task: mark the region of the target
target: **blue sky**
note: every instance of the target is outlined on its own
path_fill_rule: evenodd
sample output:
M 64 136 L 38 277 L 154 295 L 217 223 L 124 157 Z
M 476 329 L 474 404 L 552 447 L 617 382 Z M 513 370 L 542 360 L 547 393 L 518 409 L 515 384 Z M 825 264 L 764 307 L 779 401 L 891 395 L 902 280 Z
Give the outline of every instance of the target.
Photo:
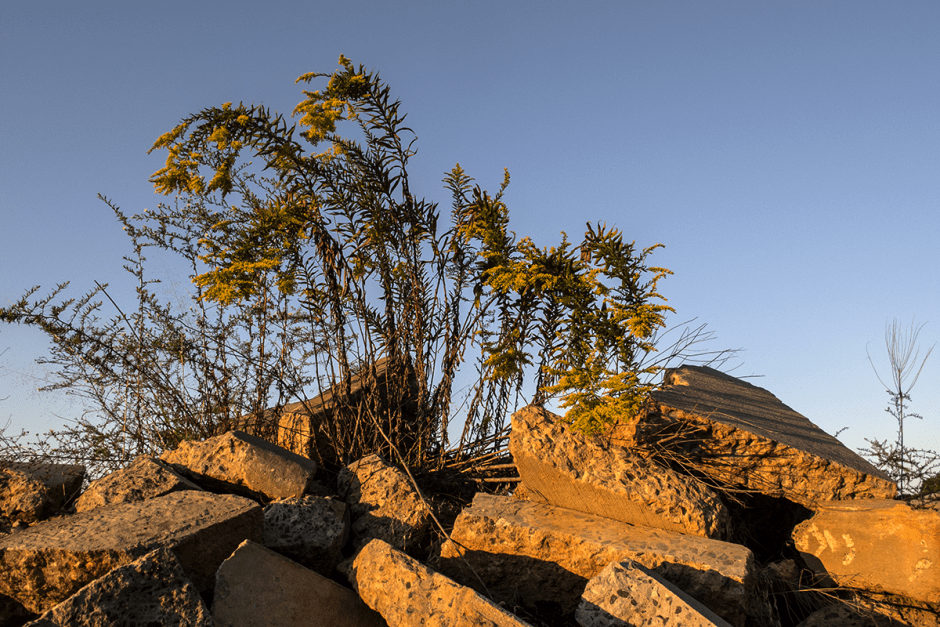
M 410 171 L 417 194 L 448 204 L 440 179 L 457 161 L 485 187 L 496 189 L 507 167 L 513 178 L 507 196 L 514 231 L 544 245 L 555 244 L 560 230 L 578 239 L 587 220 L 619 227 L 640 246 L 664 243 L 651 260 L 675 272 L 659 286 L 677 312 L 673 322 L 696 318 L 716 334 L 712 348 L 744 348 L 733 374 L 748 376 L 828 431 L 856 449 L 868 438 L 893 439 L 896 427 L 883 410 L 888 399 L 866 358 L 866 345 L 884 374 L 884 326 L 889 320 L 928 322 L 921 333 L 922 353 L 940 338 L 940 4 L 933 2 L 472 2 L 210 2 L 110 3 L 33 1 L 0 3 L 0 303 L 9 304 L 28 287 L 71 280 L 75 296 L 104 281 L 118 293 L 129 288 L 121 266 L 130 246 L 98 192 L 132 213 L 160 202 L 147 180 L 165 156 L 146 152 L 155 139 L 189 113 L 228 101 L 263 103 L 287 114 L 302 97 L 293 79 L 308 71 L 332 72 L 340 54 L 379 72 L 393 89 L 419 139 Z M 48 347 L 40 333 L 6 325 L 0 333 L 0 423 L 35 431 L 54 427 L 80 410 L 66 399 L 34 392 L 46 373 L 32 361 Z M 907 444 L 940 450 L 940 357 L 938 350 L 929 360 L 913 393 L 913 408 L 926 418 L 906 424 Z M 183 290 L 184 276 L 167 281 Z

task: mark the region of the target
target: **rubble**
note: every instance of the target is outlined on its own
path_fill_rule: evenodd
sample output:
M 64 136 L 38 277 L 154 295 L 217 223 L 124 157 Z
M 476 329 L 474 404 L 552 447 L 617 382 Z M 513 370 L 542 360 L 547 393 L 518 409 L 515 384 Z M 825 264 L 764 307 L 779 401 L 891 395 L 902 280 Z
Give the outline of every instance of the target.
M 139 456 L 127 467 L 92 482 L 76 501 L 74 507 L 78 513 L 106 505 L 127 502 L 136 502 L 182 490 L 203 490 L 199 486 L 178 474 L 167 464 L 151 456 Z
M 189 578 L 200 592 L 212 591 L 215 572 L 221 562 L 246 538 L 261 540 L 263 521 L 262 509 L 258 504 L 239 496 L 183 491 L 135 503 L 122 503 L 44 522 L 0 539 L 0 594 L 9 597 L 31 612 L 40 613 L 63 601 L 90 582 L 160 546 L 166 547 L 173 551 Z
M 680 444 L 666 444 L 664 453 L 671 451 L 692 462 L 719 484 L 756 491 L 775 497 L 783 497 L 810 508 L 821 501 L 870 498 L 891 499 L 896 493 L 896 485 L 883 473 L 766 390 L 708 367 L 683 366 L 666 372 L 663 389 L 652 393 L 652 408 L 641 418 L 635 428 L 632 442 L 655 449 L 666 435 L 673 435 Z
M 443 545 L 441 571 L 461 583 L 480 590 L 477 575 L 495 599 L 511 606 L 520 605 L 540 614 L 572 614 L 588 580 L 596 576 L 611 562 L 630 559 L 659 574 L 733 625 L 743 626 L 747 613 L 764 616 L 768 611 L 756 594 L 756 566 L 751 552 L 742 546 L 704 538 L 633 525 L 581 512 L 481 493 L 458 517 L 449 542 Z
M 32 523 L 48 518 L 61 510 L 73 500 L 80 493 L 85 473 L 85 466 L 44 463 L 6 462 L 0 468 L 0 515 L 13 522 Z
M 390 465 L 377 455 L 370 455 L 344 468 L 336 478 L 339 494 L 349 506 L 352 521 L 353 541 L 357 547 L 365 546 L 373 537 L 383 540 L 395 547 L 406 552 L 420 545 L 429 531 L 431 521 L 429 508 L 404 473 Z
M 385 623 L 379 615 L 364 604 L 353 591 L 283 556 L 247 539 L 220 566 L 217 574 L 213 606 L 213 616 L 216 627 L 264 627 L 269 625 L 315 627 L 384 627 Z
M 491 601 L 424 565 L 381 540 L 376 539 L 371 541 L 357 554 L 349 572 L 350 580 L 359 595 L 367 605 L 381 614 L 390 627 L 432 624 L 439 627 L 489 625 L 495 627 L 522 627 L 526 624 Z
M 301 497 L 290 497 L 273 502 L 264 508 L 264 524 L 263 545 L 325 576 L 329 576 L 343 558 L 342 551 L 349 537 L 350 518 L 346 504 L 338 500 L 308 495 Z
M 628 448 L 600 437 L 589 437 L 572 431 L 559 417 L 541 408 L 527 407 L 513 414 L 510 447 L 516 466 L 527 490 L 537 495 L 540 501 L 629 523 L 723 540 L 728 534 L 728 512 L 718 495 L 700 483 L 637 455 Z
M 730 627 L 727 622 L 717 616 L 706 607 L 654 572 L 646 569 L 631 560 L 611 563 L 588 582 L 576 613 L 576 618 L 581 627 L 650 627 L 673 624 L 689 627 Z
M 836 501 L 819 504 L 815 516 L 797 526 L 793 533 L 796 549 L 817 558 L 829 576 L 841 585 L 891 593 L 940 605 L 940 512 L 928 509 L 916 510 L 899 501 L 885 500 L 863 500 L 859 501 Z
M 635 420 L 624 420 L 602 438 L 585 438 L 570 432 L 559 417 L 531 407 L 514 414 L 510 454 L 522 478 L 512 496 L 478 493 L 466 507 L 466 476 L 451 467 L 441 477 L 459 476 L 460 489 L 442 499 L 443 478 L 422 485 L 438 491 L 430 501 L 445 525 L 456 516 L 450 540 L 430 533 L 432 510 L 404 472 L 374 454 L 361 458 L 332 477 L 311 460 L 246 433 L 230 432 L 202 442 L 188 442 L 156 459 L 148 456 L 94 483 L 70 506 L 82 482 L 82 467 L 44 466 L 45 475 L 5 462 L 0 481 L 0 627 L 113 624 L 115 614 L 126 624 L 254 625 L 525 625 L 523 618 L 540 627 L 635 624 L 732 625 L 736 627 L 811 627 L 817 624 L 940 627 L 940 511 L 873 497 L 894 495 L 894 484 L 767 391 L 711 369 L 684 367 L 668 372 L 667 385 Z M 345 573 L 354 590 L 336 582 Z M 305 451 L 322 454 L 308 439 Z M 508 484 L 479 482 L 484 489 Z
M 193 584 L 189 581 L 174 554 L 166 548 L 160 547 L 125 565 L 115 568 L 82 588 L 66 600 L 44 612 L 37 620 L 29 623 L 27 627 L 111 627 L 117 624 L 127 627 L 150 627 L 154 625 L 171 625 L 183 627 L 212 627 L 211 615 Z
M 235 493 L 261 501 L 268 501 L 286 497 L 303 495 L 313 484 L 317 466 L 315 462 L 257 437 L 238 431 L 232 431 L 201 442 L 183 441 L 178 448 L 163 454 L 161 460 L 170 463 L 178 471 L 193 478 L 198 484 L 211 491 Z

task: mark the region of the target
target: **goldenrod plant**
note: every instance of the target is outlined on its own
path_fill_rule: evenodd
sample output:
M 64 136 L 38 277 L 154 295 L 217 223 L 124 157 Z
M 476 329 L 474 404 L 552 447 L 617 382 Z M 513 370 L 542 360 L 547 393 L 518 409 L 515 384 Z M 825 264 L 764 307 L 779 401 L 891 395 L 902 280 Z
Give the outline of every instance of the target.
M 669 271 L 646 263 L 659 244 L 639 249 L 616 228 L 589 224 L 582 240 L 544 248 L 510 231 L 506 195 L 508 171 L 495 195 L 480 188 L 457 164 L 443 179 L 453 199 L 449 218 L 413 191 L 407 171 L 416 139 L 388 86 L 374 73 L 341 56 L 336 72 L 303 74 L 298 83 L 326 83 L 322 90 L 304 90 L 293 123 L 265 106 L 227 103 L 190 115 L 156 141 L 152 150 L 166 151 L 166 164 L 150 178 L 156 190 L 172 200 L 154 210 L 128 216 L 106 199 L 132 240 L 133 250 L 126 267 L 137 282 L 137 306 L 125 312 L 103 284 L 76 300 L 59 300 L 65 285 L 34 301 L 35 288 L 16 304 L 0 309 L 0 320 L 40 327 L 54 343 L 50 361 L 60 368 L 59 386 L 86 397 L 90 411 L 61 433 L 73 454 L 113 464 L 237 426 L 270 435 L 280 406 L 306 401 L 333 385 L 334 408 L 324 432 L 342 462 L 374 451 L 419 467 L 437 464 L 450 446 L 453 420 L 464 422 L 458 447 L 470 447 L 501 430 L 514 406 L 559 397 L 574 428 L 593 433 L 634 414 L 653 386 L 661 363 L 648 360 L 669 308 L 657 289 Z M 144 263 L 149 250 L 168 252 L 186 261 L 192 277 L 191 301 L 178 308 L 162 302 Z M 373 377 L 379 359 L 392 360 L 386 398 L 372 393 L 364 403 L 350 403 L 354 376 Z M 455 382 L 466 361 L 475 360 L 475 374 L 463 400 L 455 401 Z

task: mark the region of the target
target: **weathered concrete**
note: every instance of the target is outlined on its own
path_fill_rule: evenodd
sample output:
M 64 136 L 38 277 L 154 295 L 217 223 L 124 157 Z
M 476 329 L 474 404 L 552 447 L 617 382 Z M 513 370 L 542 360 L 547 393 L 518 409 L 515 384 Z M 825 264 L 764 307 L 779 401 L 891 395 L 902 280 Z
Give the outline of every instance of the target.
M 264 528 L 263 545 L 325 576 L 331 575 L 337 564 L 343 559 L 342 552 L 349 535 L 349 513 L 345 502 L 327 498 L 307 495 L 303 497 L 291 497 L 273 502 L 264 508 Z
M 624 522 L 711 538 L 726 539 L 729 532 L 728 512 L 718 495 L 694 480 L 638 456 L 628 448 L 599 437 L 588 437 L 570 430 L 560 417 L 540 408 L 527 407 L 513 414 L 510 451 L 526 489 L 550 504 L 610 518 Z
M 184 490 L 137 503 L 125 503 L 98 508 L 71 516 L 47 521 L 0 539 L 0 596 L 6 595 L 33 613 L 40 613 L 63 601 L 84 585 L 158 547 L 166 547 L 173 551 L 189 578 L 200 592 L 211 592 L 217 567 L 245 539 L 261 540 L 263 525 L 263 510 L 256 502 L 237 496 Z
M 373 540 L 356 555 L 349 573 L 351 583 L 365 603 L 381 614 L 390 627 L 410 627 L 416 625 L 433 625 L 437 627 L 479 626 L 484 625 L 495 627 L 523 627 L 525 623 L 484 597 L 420 563 L 381 540 Z
M 85 473 L 85 466 L 46 463 L 4 462 L 0 468 L 0 514 L 14 522 L 32 523 L 48 518 L 70 503 L 80 493 Z
M 636 442 L 656 447 L 664 433 L 685 432 L 684 445 L 674 450 L 722 484 L 754 490 L 776 497 L 783 497 L 811 508 L 820 501 L 871 498 L 893 498 L 897 486 L 879 470 L 800 414 L 784 404 L 767 390 L 707 367 L 683 366 L 666 372 L 664 389 L 653 393 L 653 408 L 641 418 L 634 437 Z
M 314 483 L 314 478 L 317 468 L 316 462 L 254 436 L 238 431 L 231 431 L 201 442 L 184 442 L 175 450 L 166 452 L 160 457 L 163 461 L 173 464 L 175 469 L 194 478 L 196 482 L 209 490 L 239 494 L 265 502 L 281 498 L 303 495 Z
M 136 502 L 182 490 L 201 490 L 201 488 L 176 472 L 167 464 L 151 456 L 139 456 L 127 467 L 112 473 L 91 483 L 85 491 L 76 501 L 74 507 L 78 513 L 106 505 L 127 502 Z
M 289 404 L 276 411 L 270 410 L 266 414 L 265 419 L 277 422 L 276 443 L 296 453 L 328 464 L 343 463 L 340 459 L 343 452 L 339 455 L 332 448 L 328 433 L 329 423 L 336 408 L 337 398 L 333 387 L 316 397 L 307 401 Z M 388 385 L 399 386 L 397 381 L 402 376 L 390 371 L 391 360 L 386 357 L 375 361 L 375 378 L 358 374 L 352 377 L 347 403 L 356 408 L 364 401 L 366 393 L 376 387 L 378 398 L 383 407 L 389 403 Z M 417 381 L 413 369 L 408 369 L 404 377 L 406 385 L 404 414 L 409 416 L 416 411 L 414 400 L 417 396 Z
M 374 538 L 382 539 L 400 550 L 408 551 L 419 545 L 425 538 L 430 526 L 430 510 L 403 472 L 388 464 L 377 455 L 369 455 L 341 470 L 337 478 L 338 491 L 350 508 L 354 544 L 360 548 Z
M 254 542 L 246 541 L 218 568 L 212 612 L 216 627 L 265 627 L 272 625 L 315 627 L 381 627 L 386 625 L 379 615 L 364 604 L 354 592 Z
M 817 515 L 795 527 L 793 536 L 797 549 L 816 557 L 835 581 L 842 585 L 892 593 L 932 603 L 940 603 L 940 512 L 929 510 L 914 510 L 902 502 L 889 500 L 867 500 L 863 501 L 836 501 L 819 504 Z
M 113 627 L 117 625 L 124 627 L 151 627 L 157 625 L 170 625 L 184 627 L 213 627 L 211 616 L 197 590 L 185 575 L 177 559 L 170 550 L 161 547 L 130 563 L 116 568 L 85 586 L 66 600 L 43 613 L 37 621 L 28 624 L 32 627 Z
M 454 542 L 442 546 L 441 570 L 459 582 L 480 589 L 476 577 L 465 568 L 464 558 L 483 581 L 494 599 L 512 606 L 520 605 L 540 614 L 572 614 L 589 579 L 597 575 L 611 562 L 631 559 L 659 574 L 733 625 L 743 626 L 747 611 L 759 618 L 769 612 L 756 593 L 756 568 L 752 553 L 744 547 L 715 540 L 633 525 L 589 514 L 541 504 L 478 493 L 470 506 L 457 519 L 451 536 Z
M 576 613 L 576 620 L 583 627 L 656 627 L 672 624 L 688 627 L 730 627 L 727 622 L 717 616 L 710 610 L 656 573 L 646 569 L 632 560 L 612 562 L 588 582 Z

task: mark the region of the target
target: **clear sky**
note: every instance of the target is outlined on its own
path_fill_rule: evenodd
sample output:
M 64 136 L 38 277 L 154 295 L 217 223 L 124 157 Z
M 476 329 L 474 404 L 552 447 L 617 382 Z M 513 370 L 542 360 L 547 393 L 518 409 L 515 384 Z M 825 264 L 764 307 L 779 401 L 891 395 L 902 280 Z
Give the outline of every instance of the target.
M 640 246 L 665 244 L 651 259 L 676 273 L 659 285 L 680 321 L 696 317 L 716 334 L 712 348 L 743 348 L 734 375 L 763 375 L 754 381 L 831 433 L 856 449 L 868 438 L 894 439 L 896 426 L 883 410 L 888 399 L 866 358 L 866 345 L 885 374 L 884 326 L 889 320 L 928 322 L 921 333 L 922 355 L 940 336 L 940 2 L 882 2 L 628 2 L 386 2 L 30 2 L 0 2 L 0 302 L 8 305 L 34 284 L 48 288 L 70 279 L 76 297 L 99 281 L 126 295 L 129 285 L 121 266 L 130 245 L 99 192 L 132 214 L 159 203 L 147 178 L 162 165 L 165 154 L 146 154 L 155 139 L 189 113 L 228 101 L 266 104 L 288 115 L 302 96 L 294 78 L 308 71 L 332 72 L 340 54 L 382 73 L 419 137 L 410 172 L 417 195 L 449 204 L 440 179 L 458 162 L 486 188 L 496 189 L 507 167 L 513 178 L 507 196 L 514 231 L 551 246 L 562 229 L 578 240 L 588 220 L 619 227 Z M 5 325 L 0 334 L 0 423 L 33 431 L 51 428 L 79 410 L 65 399 L 34 392 L 46 373 L 32 362 L 48 348 L 41 333 Z M 906 424 L 907 444 L 940 450 L 940 348 L 923 369 L 910 407 L 926 418 Z

